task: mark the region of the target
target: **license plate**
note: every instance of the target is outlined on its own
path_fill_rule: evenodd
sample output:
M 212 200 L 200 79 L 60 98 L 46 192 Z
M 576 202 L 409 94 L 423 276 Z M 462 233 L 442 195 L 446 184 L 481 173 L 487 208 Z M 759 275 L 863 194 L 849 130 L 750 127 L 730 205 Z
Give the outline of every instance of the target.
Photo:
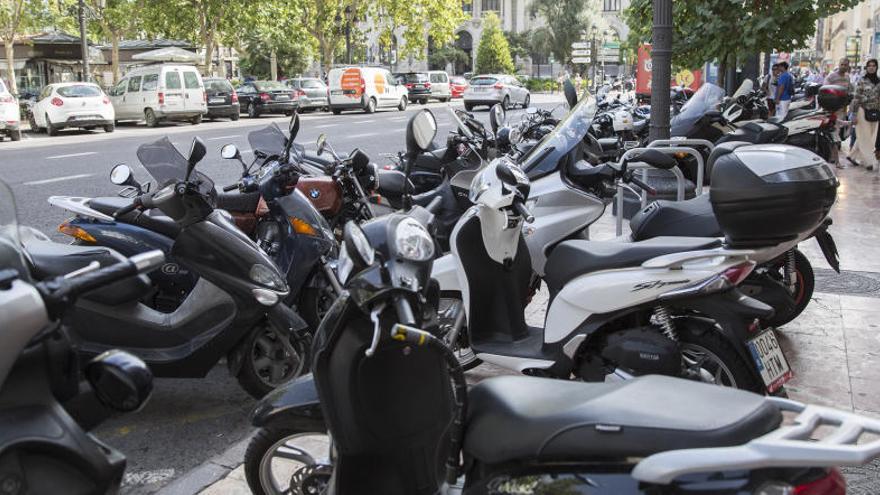
M 336 95 L 342 95 L 343 93 L 343 91 L 341 90 L 333 90 L 332 89 L 331 94 Z
M 280 95 L 275 97 L 276 101 L 286 101 L 290 100 L 290 97 L 288 96 L 282 96 Z
M 219 103 L 221 104 L 226 102 L 225 98 L 219 97 L 221 98 L 211 98 L 209 99 L 209 103 Z
M 792 373 L 773 329 L 768 329 L 747 342 L 748 347 L 769 393 L 775 392 L 793 377 Z

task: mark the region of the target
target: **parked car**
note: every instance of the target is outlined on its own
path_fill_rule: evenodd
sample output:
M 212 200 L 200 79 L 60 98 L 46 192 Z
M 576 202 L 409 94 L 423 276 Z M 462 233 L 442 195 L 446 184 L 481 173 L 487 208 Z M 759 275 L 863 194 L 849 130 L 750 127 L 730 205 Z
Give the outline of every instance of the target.
M 219 117 L 226 117 L 233 121 L 240 119 L 240 107 L 238 95 L 228 80 L 224 78 L 206 78 L 203 80 L 207 97 L 207 112 L 206 116 L 211 119 Z
M 45 131 L 49 136 L 55 136 L 59 130 L 69 128 L 82 128 L 88 130 L 101 126 L 105 132 L 113 132 L 115 128 L 115 112 L 110 100 L 100 87 L 92 83 L 73 82 L 75 83 L 55 83 L 45 86 L 39 94 L 30 114 L 30 123 L 32 131 L 37 132 Z
M 452 98 L 461 98 L 469 86 L 468 81 L 464 77 L 460 76 L 455 76 L 450 79 L 450 90 Z
M 429 71 L 428 73 L 430 86 L 430 96 L 437 99 L 442 102 L 447 102 L 452 99 L 450 80 L 447 72 L 443 71 Z
M 241 107 L 249 118 L 256 118 L 263 114 L 279 114 L 290 115 L 298 108 L 299 102 L 295 91 L 278 81 L 252 81 L 241 85 L 237 90 Z
M 115 110 L 117 122 L 122 121 L 144 120 L 148 127 L 154 127 L 163 121 L 187 121 L 195 125 L 200 123 L 207 110 L 207 98 L 203 81 L 197 69 L 191 65 L 162 63 L 134 68 L 121 79 L 109 92 L 109 96 Z
M 423 104 L 427 103 L 431 93 L 431 83 L 429 79 L 428 73 L 421 72 L 398 73 L 398 80 L 407 88 L 409 102 L 413 103 L 418 102 Z
M 528 107 L 530 100 L 530 93 L 520 82 L 516 77 L 505 75 L 477 75 L 470 80 L 470 86 L 464 93 L 464 107 L 469 111 L 475 107 L 481 105 L 490 107 L 497 103 L 501 103 L 506 110 L 518 105 Z
M 286 80 L 287 85 L 299 92 L 299 108 L 302 110 L 324 109 L 328 108 L 329 100 L 328 86 L 321 80 L 316 78 L 295 78 Z
M 21 138 L 20 121 L 20 112 L 19 105 L 16 99 L 8 90 L 2 80 L 0 80 L 0 141 L 3 135 L 7 136 L 14 141 L 19 141 Z
M 388 70 L 376 67 L 348 67 L 346 68 L 333 68 L 328 74 L 328 84 L 330 92 L 330 109 L 334 114 L 338 114 L 347 109 L 362 109 L 369 114 L 380 108 L 397 108 L 402 111 L 406 109 L 407 103 L 407 88 L 396 80 Z

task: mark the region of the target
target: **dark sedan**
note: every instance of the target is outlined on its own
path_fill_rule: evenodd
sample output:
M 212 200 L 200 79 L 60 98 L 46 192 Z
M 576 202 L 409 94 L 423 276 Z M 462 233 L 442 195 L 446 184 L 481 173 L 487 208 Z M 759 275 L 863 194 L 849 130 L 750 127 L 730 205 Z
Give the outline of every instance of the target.
M 220 117 L 229 118 L 234 121 L 239 119 L 240 115 L 240 107 L 238 95 L 229 81 L 224 78 L 204 78 L 203 80 L 205 87 L 207 102 L 207 118 L 212 119 Z
M 281 82 L 275 81 L 252 81 L 241 85 L 237 90 L 240 105 L 249 118 L 256 118 L 263 114 L 281 114 L 290 115 L 297 109 L 299 104 L 296 92 Z
M 408 73 L 401 73 L 397 75 L 398 80 L 405 85 L 408 91 L 408 98 L 411 103 L 419 102 L 423 104 L 427 103 L 431 93 L 431 84 L 427 73 L 417 72 L 410 72 Z

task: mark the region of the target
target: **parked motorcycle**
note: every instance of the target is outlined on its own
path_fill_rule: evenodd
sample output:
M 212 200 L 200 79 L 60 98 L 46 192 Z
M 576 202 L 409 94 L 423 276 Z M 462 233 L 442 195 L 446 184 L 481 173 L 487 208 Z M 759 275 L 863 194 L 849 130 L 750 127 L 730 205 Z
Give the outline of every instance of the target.
M 89 264 L 87 258 L 45 265 L 42 259 L 32 259 L 22 248 L 11 191 L 5 183 L 0 183 L 0 317 L 3 329 L 0 350 L 0 461 L 0 484 L 4 493 L 27 495 L 54 493 L 81 495 L 118 492 L 126 463 L 124 455 L 87 432 L 112 414 L 137 411 L 148 400 L 152 389 L 152 375 L 143 361 L 128 353 L 114 350 L 103 353 L 81 366 L 71 336 L 61 321 L 76 300 L 102 299 L 108 292 L 137 280 L 138 276 L 162 264 L 161 252 L 149 252 L 102 267 Z M 81 375 L 89 382 L 90 390 L 80 390 Z M 45 277 L 39 280 L 31 275 L 36 269 Z

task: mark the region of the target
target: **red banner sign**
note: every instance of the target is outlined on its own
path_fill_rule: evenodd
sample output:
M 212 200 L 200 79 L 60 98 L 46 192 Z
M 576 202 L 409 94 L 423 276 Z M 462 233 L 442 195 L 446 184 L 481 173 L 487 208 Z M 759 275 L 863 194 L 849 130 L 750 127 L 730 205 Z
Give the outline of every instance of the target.
M 639 47 L 637 60 L 636 77 L 636 93 L 648 95 L 651 93 L 652 68 L 651 49 L 651 45 L 644 44 Z M 691 70 L 684 69 L 674 73 L 669 87 L 682 85 L 689 87 L 695 91 L 702 85 L 702 73 L 701 69 Z

